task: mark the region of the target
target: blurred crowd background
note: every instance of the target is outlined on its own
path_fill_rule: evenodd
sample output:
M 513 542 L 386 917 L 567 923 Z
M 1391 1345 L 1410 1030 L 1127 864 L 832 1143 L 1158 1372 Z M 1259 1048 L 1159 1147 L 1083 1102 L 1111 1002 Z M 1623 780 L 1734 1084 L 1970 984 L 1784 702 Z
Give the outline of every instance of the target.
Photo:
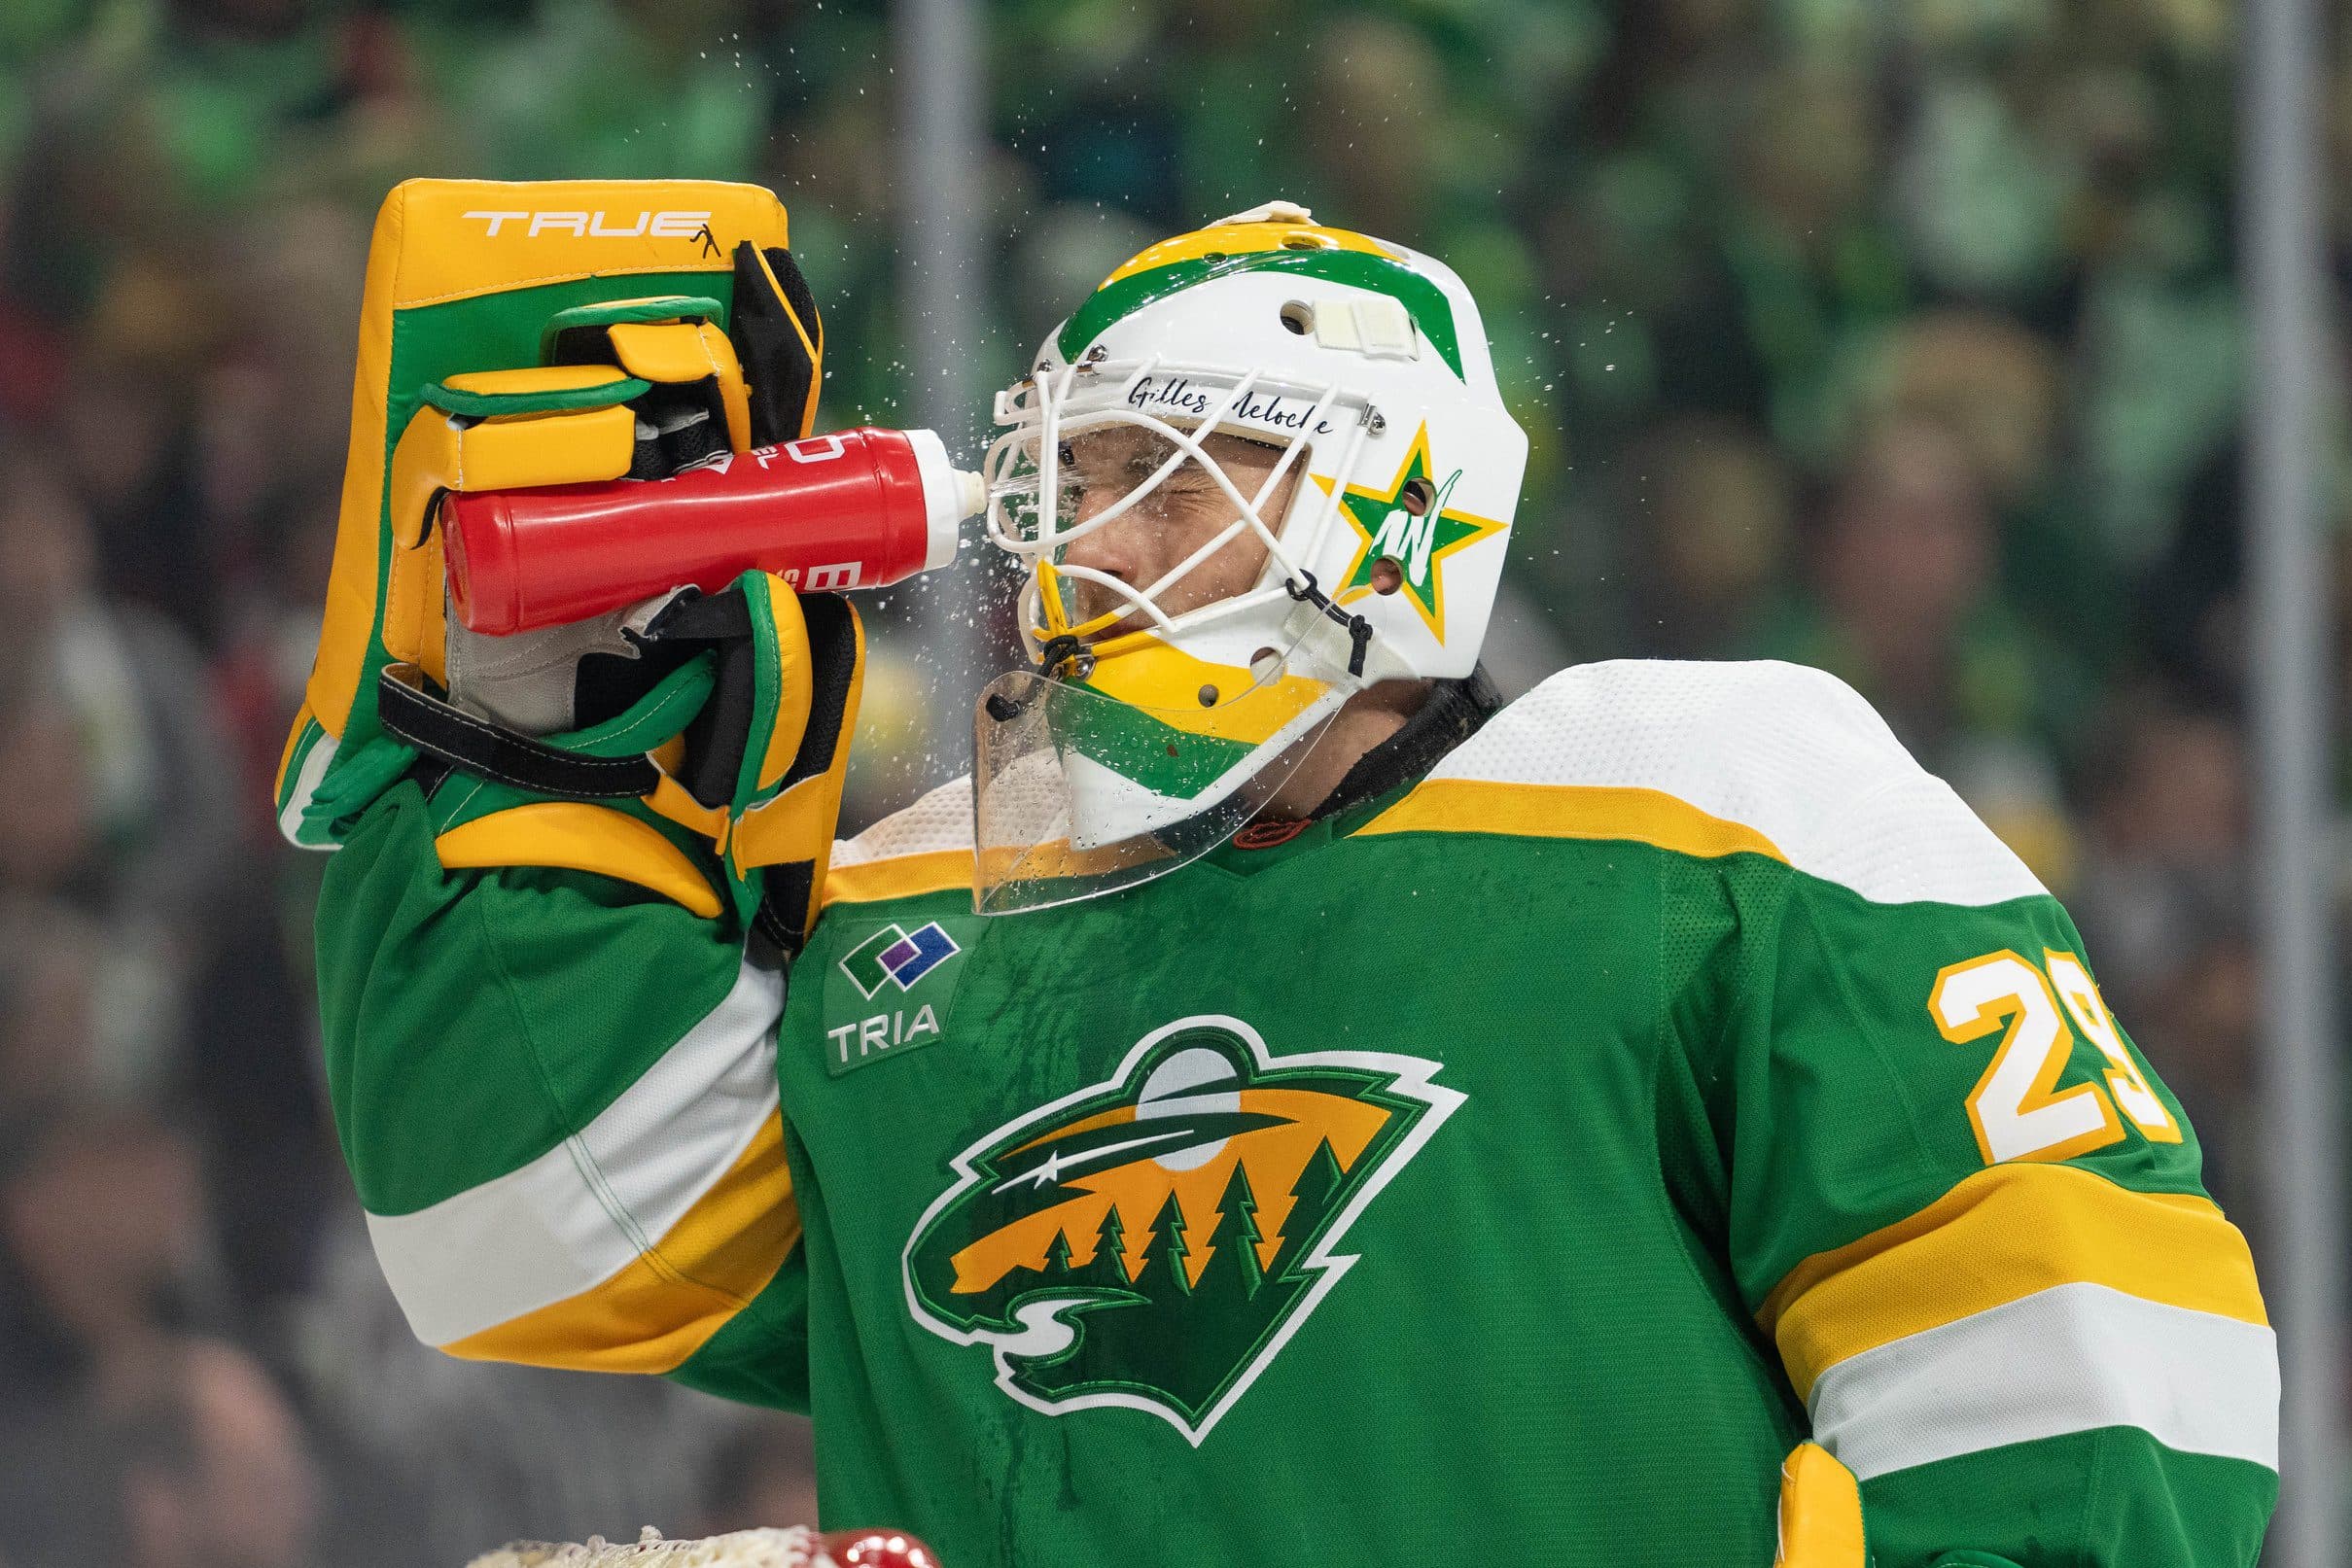
M 2227 0 L 1011 0 L 982 8 L 992 141 L 982 187 L 994 331 L 969 375 L 997 385 L 1085 288 L 1145 241 L 1278 194 L 1450 259 L 1483 300 L 1505 388 L 1535 442 L 1493 667 L 1517 690 L 1568 661 L 1624 655 L 1792 657 L 1841 673 L 2070 901 L 2114 1007 L 2191 1108 L 2216 1196 L 2257 1235 L 2238 451 L 2247 330 L 2232 264 L 2236 8 Z M 715 176 L 773 185 L 828 318 L 827 426 L 898 418 L 909 389 L 893 129 L 898 81 L 887 10 L 839 0 L 3 0 L 0 15 L 0 1560 L 154 1567 L 452 1563 L 511 1535 L 700 1531 L 810 1516 L 806 1428 L 651 1383 L 461 1365 L 414 1345 L 376 1276 L 322 1102 L 307 942 L 319 864 L 277 841 L 268 784 L 310 655 L 336 504 L 365 245 L 374 205 L 401 177 Z M 919 602 L 884 610 L 849 828 L 958 768 L 929 713 Z M 2329 71 L 2334 279 L 2352 276 L 2352 41 L 2334 39 Z M 2345 516 L 2340 398 L 2329 515 Z M 2336 551 L 2338 626 L 2352 626 L 2352 570 Z

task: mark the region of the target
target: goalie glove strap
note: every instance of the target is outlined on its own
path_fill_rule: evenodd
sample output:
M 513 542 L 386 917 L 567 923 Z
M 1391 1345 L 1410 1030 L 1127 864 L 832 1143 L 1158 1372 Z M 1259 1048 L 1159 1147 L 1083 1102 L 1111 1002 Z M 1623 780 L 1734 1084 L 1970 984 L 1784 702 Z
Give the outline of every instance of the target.
M 425 674 L 411 663 L 387 666 L 379 676 L 378 720 L 391 735 L 445 766 L 552 798 L 590 801 L 645 796 L 658 788 L 661 772 L 646 755 L 595 756 L 558 747 L 464 710 L 426 689 Z M 752 636 L 750 610 L 739 588 L 709 596 L 686 588 L 661 608 L 643 633 L 623 633 L 640 644 L 709 645 L 724 660 L 748 658 Z M 688 749 L 703 763 L 685 784 L 703 804 L 724 804 L 728 791 L 723 784 L 714 789 L 705 778 L 730 782 L 743 753 L 744 736 L 730 733 L 723 711 L 748 702 L 748 679 L 723 679 L 691 727 Z
M 659 786 L 660 772 L 647 756 L 596 757 L 569 751 L 466 713 L 423 688 L 423 673 L 411 664 L 386 665 L 378 679 L 378 717 L 383 728 L 401 742 L 450 767 L 556 799 L 594 801 L 642 796 Z
M 685 588 L 651 611 L 642 630 L 621 630 L 656 667 L 678 652 L 688 655 L 618 717 L 548 741 L 525 735 L 449 702 L 413 664 L 387 667 L 381 679 L 380 723 L 426 760 L 415 770 L 430 799 L 439 799 L 442 781 L 460 774 L 539 799 L 604 802 L 630 814 L 649 813 L 709 838 L 738 918 L 786 954 L 796 952 L 813 921 L 838 809 L 849 736 L 854 729 L 863 648 L 857 615 L 837 595 L 795 596 L 770 574 L 750 573 L 715 595 Z M 456 795 L 450 816 L 470 820 L 511 804 L 475 788 Z M 651 755 L 675 738 L 683 743 L 678 754 Z

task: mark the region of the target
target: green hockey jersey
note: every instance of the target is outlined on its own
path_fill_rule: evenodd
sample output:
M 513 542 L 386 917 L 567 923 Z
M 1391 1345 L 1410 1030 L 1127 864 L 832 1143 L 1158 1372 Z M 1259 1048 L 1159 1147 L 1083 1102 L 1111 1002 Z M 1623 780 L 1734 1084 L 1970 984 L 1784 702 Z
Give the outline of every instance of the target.
M 655 880 L 545 867 L 444 870 L 426 796 L 403 784 L 375 804 L 330 867 L 318 946 L 335 1117 L 381 1262 L 417 1334 L 455 1354 L 647 1374 L 815 1414 L 825 1524 L 908 1527 L 959 1568 L 1497 1560 L 1579 1568 L 1770 1564 L 1781 1458 L 1810 1434 L 1860 1476 L 1873 1555 L 1887 1568 L 1971 1551 L 2031 1567 L 2253 1563 L 2275 1490 L 2277 1361 L 2245 1242 L 2200 1189 L 2194 1135 L 2103 1001 L 2067 914 L 1854 694 L 1793 665 L 1617 662 L 1568 670 L 1507 709 L 1416 782 L 1294 832 L 1266 826 L 1129 892 L 1019 917 L 975 917 L 968 785 L 950 785 L 836 850 L 816 936 L 786 979 Z

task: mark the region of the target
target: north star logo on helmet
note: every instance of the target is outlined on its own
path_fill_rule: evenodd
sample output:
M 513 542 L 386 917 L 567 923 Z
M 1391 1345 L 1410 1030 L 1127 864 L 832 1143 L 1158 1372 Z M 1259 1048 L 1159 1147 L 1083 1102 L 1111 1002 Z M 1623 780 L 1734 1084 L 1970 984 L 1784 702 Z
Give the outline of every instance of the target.
M 1143 1037 L 1110 1076 L 983 1135 L 952 1163 L 958 1179 L 919 1220 L 903 1253 L 904 1290 L 915 1321 L 953 1344 L 989 1346 L 999 1387 L 1022 1405 L 1050 1415 L 1099 1408 L 1141 1410 L 1165 1419 L 1197 1446 L 1265 1370 L 1357 1259 L 1334 1251 L 1379 1193 L 1418 1153 L 1465 1097 L 1432 1081 L 1439 1065 L 1418 1058 L 1360 1050 L 1275 1054 L 1245 1021 L 1205 1014 L 1172 1023 Z
M 464 213 L 464 219 L 485 221 L 487 237 L 500 237 L 508 222 L 523 222 L 522 238 L 552 231 L 584 238 L 695 238 L 706 229 L 713 216 L 711 210 L 640 212 L 630 226 L 610 226 L 605 211 L 577 211 L 480 210 Z
M 1445 639 L 1445 620 L 1442 563 L 1455 552 L 1506 530 L 1508 523 L 1449 509 L 1448 501 L 1462 473 L 1457 468 L 1440 481 L 1435 478 L 1426 425 L 1422 425 L 1387 492 L 1350 485 L 1341 497 L 1341 509 L 1363 541 L 1334 595 L 1342 605 L 1374 588 L 1374 573 L 1379 561 L 1392 558 L 1401 570 L 1402 585 L 1433 636 Z M 1409 488 L 1422 485 L 1423 505 L 1418 513 L 1407 505 Z M 1313 477 L 1328 493 L 1332 481 L 1318 474 Z

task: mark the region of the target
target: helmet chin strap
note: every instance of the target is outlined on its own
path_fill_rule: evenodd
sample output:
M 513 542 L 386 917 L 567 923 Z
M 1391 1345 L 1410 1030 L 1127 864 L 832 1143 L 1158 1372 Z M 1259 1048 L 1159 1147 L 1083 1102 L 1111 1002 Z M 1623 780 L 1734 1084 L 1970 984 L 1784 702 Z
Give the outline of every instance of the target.
M 1085 642 L 1076 632 L 1063 632 L 1053 636 L 1041 645 L 1037 655 L 1036 670 L 1039 675 L 1050 678 L 1061 674 L 1066 668 L 1083 664 L 1092 666 Z M 1085 673 L 1083 669 L 1072 669 L 1071 673 L 1081 675 Z
M 1350 676 L 1360 679 L 1365 673 L 1366 657 L 1375 629 L 1365 617 L 1347 611 L 1320 589 L 1313 573 L 1301 568 L 1298 580 L 1285 580 L 1284 591 L 1295 601 L 1312 605 L 1327 618 L 1345 628 L 1349 634 L 1351 646 L 1347 669 Z

